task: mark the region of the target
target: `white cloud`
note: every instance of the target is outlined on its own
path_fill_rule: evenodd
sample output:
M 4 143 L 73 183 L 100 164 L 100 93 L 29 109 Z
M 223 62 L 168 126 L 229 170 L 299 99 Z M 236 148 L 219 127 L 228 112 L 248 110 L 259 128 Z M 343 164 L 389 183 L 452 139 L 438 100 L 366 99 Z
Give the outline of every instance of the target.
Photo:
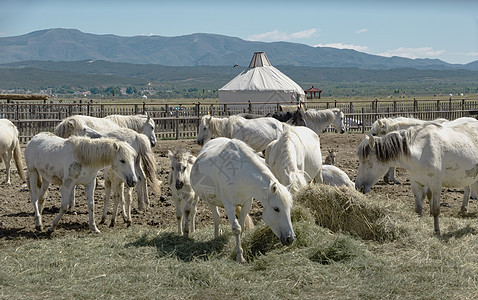
M 328 47 L 340 49 L 350 49 L 355 50 L 361 52 L 366 52 L 369 50 L 367 46 L 362 46 L 350 44 L 338 43 L 330 43 L 326 44 L 318 44 L 313 47 Z
M 364 29 L 366 28 L 355 31 L 356 34 L 360 34 L 368 31 L 368 29 Z
M 420 58 L 435 58 L 445 53 L 445 50 L 434 50 L 434 49 L 430 47 L 409 48 L 403 47 L 402 47 L 392 50 L 388 50 L 382 53 L 378 53 L 377 55 L 379 55 L 387 57 L 397 56 L 402 57 L 413 59 Z
M 319 31 L 315 29 L 310 29 L 292 33 L 281 32 L 277 30 L 270 32 L 255 34 L 248 36 L 246 40 L 257 41 L 285 41 L 309 38 L 315 35 Z

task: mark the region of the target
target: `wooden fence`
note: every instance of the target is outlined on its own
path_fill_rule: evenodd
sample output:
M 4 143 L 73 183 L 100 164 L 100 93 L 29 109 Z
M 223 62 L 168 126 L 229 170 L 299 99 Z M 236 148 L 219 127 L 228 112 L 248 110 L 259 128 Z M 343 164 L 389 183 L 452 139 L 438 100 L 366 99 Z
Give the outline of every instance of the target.
M 105 104 L 83 103 L 44 103 L 21 102 L 15 103 L 0 103 L 0 117 L 10 119 L 19 129 L 21 142 L 26 143 L 36 134 L 43 131 L 53 131 L 55 127 L 63 118 L 77 114 L 101 117 L 112 114 L 120 114 L 125 115 L 147 113 L 156 121 L 156 131 L 158 139 L 173 139 L 192 138 L 196 136 L 200 117 L 207 114 L 218 116 L 227 116 L 243 112 L 247 112 L 264 115 L 268 113 L 274 112 L 280 108 L 280 104 L 275 103 L 231 104 L 205 103 L 179 104 L 156 104 L 139 103 L 133 104 L 125 103 Z M 346 126 L 349 131 L 367 132 L 374 121 L 379 118 L 385 117 L 408 116 L 426 120 L 432 120 L 438 118 L 445 118 L 451 120 L 465 116 L 473 116 L 478 113 L 478 99 L 449 99 L 447 100 L 381 100 L 340 102 L 336 101 L 320 101 L 307 103 L 307 109 L 324 109 L 337 107 L 343 111 L 346 117 Z

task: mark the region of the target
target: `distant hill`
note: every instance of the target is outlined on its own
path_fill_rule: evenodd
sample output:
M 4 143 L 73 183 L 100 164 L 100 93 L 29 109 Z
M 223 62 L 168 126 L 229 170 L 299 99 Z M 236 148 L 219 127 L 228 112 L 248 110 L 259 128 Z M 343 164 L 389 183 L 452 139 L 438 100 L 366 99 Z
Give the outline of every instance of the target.
M 112 86 L 125 88 L 132 86 L 142 89 L 149 87 L 157 91 L 165 92 L 168 97 L 172 97 L 168 91 L 176 91 L 180 95 L 196 95 L 204 89 L 213 91 L 219 89 L 238 74 L 243 71 L 245 67 L 219 66 L 176 67 L 151 64 L 137 64 L 102 61 L 81 60 L 57 62 L 53 61 L 25 61 L 0 65 L 0 90 L 21 89 L 31 90 L 35 92 L 49 88 L 64 90 L 82 91 Z M 445 94 L 454 93 L 477 94 L 478 71 L 464 70 L 421 70 L 409 68 L 382 70 L 367 70 L 356 68 L 311 67 L 295 66 L 276 66 L 283 72 L 305 89 L 313 85 L 324 90 L 323 96 L 357 96 L 389 95 L 395 93 L 403 93 L 421 95 Z M 165 95 L 161 93 L 158 97 Z
M 38 60 L 65 61 L 92 60 L 100 60 L 138 64 L 157 64 L 165 66 L 232 66 L 236 64 L 247 67 L 254 51 L 265 51 L 272 64 L 276 66 L 280 65 L 318 67 L 341 67 L 377 70 L 383 70 L 399 68 L 406 68 L 442 70 L 464 69 L 478 71 L 478 61 L 463 65 L 451 64 L 435 59 L 410 59 L 399 57 L 390 58 L 362 53 L 354 50 L 348 50 L 323 47 L 313 47 L 302 44 L 285 42 L 276 42 L 270 43 L 246 41 L 238 38 L 214 34 L 204 34 L 200 33 L 176 37 L 146 36 L 123 37 L 114 35 L 100 35 L 85 33 L 75 29 L 46 29 L 19 36 L 0 38 L 0 64 L 23 61 Z

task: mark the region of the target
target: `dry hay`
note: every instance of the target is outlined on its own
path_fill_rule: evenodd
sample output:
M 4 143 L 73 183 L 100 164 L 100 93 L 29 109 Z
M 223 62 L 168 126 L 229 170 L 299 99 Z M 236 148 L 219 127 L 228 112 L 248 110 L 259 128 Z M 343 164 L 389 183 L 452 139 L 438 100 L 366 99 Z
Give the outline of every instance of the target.
M 390 201 L 372 198 L 369 198 L 353 189 L 348 188 L 343 186 L 339 187 L 324 185 L 318 185 L 312 184 L 303 189 L 295 196 L 294 205 L 302 205 L 310 209 L 317 225 L 328 228 L 334 232 L 346 232 L 366 240 L 372 240 L 381 242 L 394 240 L 400 235 L 404 233 L 405 229 L 398 221 L 398 217 L 401 217 L 400 212 L 404 210 L 399 205 Z

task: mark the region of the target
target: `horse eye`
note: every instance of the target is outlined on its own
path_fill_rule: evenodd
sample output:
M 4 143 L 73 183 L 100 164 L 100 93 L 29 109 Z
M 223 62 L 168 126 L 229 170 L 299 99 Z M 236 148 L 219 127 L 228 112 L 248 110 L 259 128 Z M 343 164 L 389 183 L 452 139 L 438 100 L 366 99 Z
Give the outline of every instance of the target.
M 172 170 L 174 171 L 174 166 L 172 166 Z
M 123 159 L 119 161 L 124 164 L 125 163 L 127 162 Z
M 274 207 L 274 211 L 276 212 L 280 212 L 280 209 L 278 207 Z

